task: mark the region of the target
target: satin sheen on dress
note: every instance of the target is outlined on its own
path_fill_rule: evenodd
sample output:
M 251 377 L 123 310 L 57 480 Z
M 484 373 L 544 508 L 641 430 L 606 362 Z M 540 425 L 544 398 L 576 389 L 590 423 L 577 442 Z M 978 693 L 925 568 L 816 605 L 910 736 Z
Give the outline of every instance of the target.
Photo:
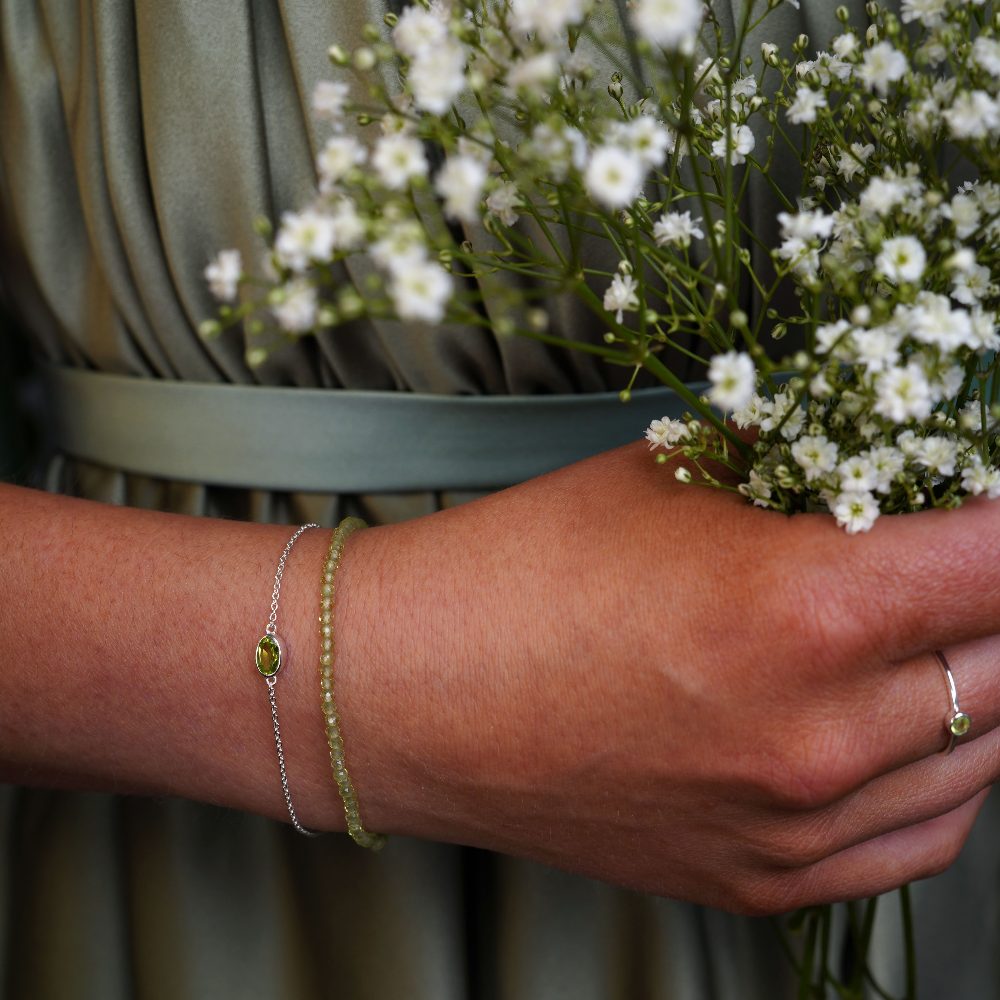
M 288 346 L 255 370 L 245 365 L 243 339 L 236 331 L 206 343 L 194 330 L 214 309 L 201 273 L 218 248 L 236 246 L 248 261 L 257 251 L 254 216 L 276 217 L 311 196 L 312 159 L 323 138 L 307 112 L 312 86 L 329 72 L 325 49 L 331 42 L 353 45 L 366 21 L 381 22 L 379 0 L 224 0 L 144 0 L 125 2 L 18 0 L 0 5 L 0 231 L 3 293 L 40 359 L 117 374 L 210 382 L 482 395 L 597 392 L 621 387 L 630 373 L 592 357 L 479 330 L 368 323 Z M 794 996 L 792 977 L 769 924 L 628 892 L 486 852 L 399 838 L 374 857 L 339 835 L 308 841 L 283 824 L 195 803 L 7 788 L 0 794 L 0 997 L 37 1000 L 332 997 L 354 1000 L 774 1000 Z M 57 456 L 47 465 L 46 488 L 115 504 L 270 522 L 334 524 L 347 513 L 388 524 L 462 502 L 477 494 L 447 488 L 419 493 L 299 494 L 166 481 Z M 916 888 L 922 996 L 999 996 L 996 812 L 987 810 L 954 870 Z M 833 4 L 803 0 L 801 12 L 784 3 L 762 34 L 787 46 L 801 30 L 823 45 L 836 31 Z M 900 988 L 901 967 L 894 904 L 887 903 L 878 929 L 876 966 L 888 986 Z M 560 304 L 554 319 L 560 334 L 581 340 L 600 336 L 581 311 Z M 773 234 L 773 206 L 760 184 L 750 205 L 760 232 Z

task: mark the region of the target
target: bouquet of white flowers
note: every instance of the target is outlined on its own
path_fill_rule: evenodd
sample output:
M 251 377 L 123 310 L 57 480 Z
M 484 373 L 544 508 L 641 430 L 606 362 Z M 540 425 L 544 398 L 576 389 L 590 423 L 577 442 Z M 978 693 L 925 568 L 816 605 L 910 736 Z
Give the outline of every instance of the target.
M 599 354 L 609 362 L 651 372 L 687 402 L 686 418 L 654 420 L 644 435 L 679 479 L 738 492 L 778 512 L 829 511 L 849 533 L 868 530 L 880 514 L 958 505 L 968 495 L 1000 496 L 996 363 L 1000 210 L 1000 17 L 990 0 L 902 0 L 896 13 L 870 1 L 864 26 L 838 8 L 841 31 L 820 50 L 804 35 L 787 52 L 768 42 L 749 53 L 746 41 L 784 0 L 746 0 L 736 26 L 723 24 L 701 0 L 632 0 L 629 25 L 614 22 L 597 0 L 433 0 L 369 28 L 361 47 L 329 50 L 340 77 L 319 84 L 312 103 L 332 133 L 317 158 L 318 192 L 312 204 L 260 229 L 270 242 L 262 275 L 246 275 L 236 251 L 223 251 L 205 272 L 215 293 L 227 304 L 203 332 L 244 321 L 255 336 L 296 337 L 366 315 L 433 324 L 452 320 Z M 569 295 L 585 305 L 604 324 L 604 343 L 580 344 L 551 334 L 546 304 Z M 781 240 L 772 247 L 746 225 L 743 206 L 755 174 L 774 189 Z M 345 288 L 334 265 L 362 254 L 371 263 L 365 280 Z M 670 353 L 705 371 L 705 392 L 694 391 L 664 359 Z M 775 165 L 793 158 L 801 167 L 798 196 L 774 179 Z M 826 983 L 826 961 L 806 955 L 803 982 Z M 827 916 L 812 914 L 806 939 L 815 941 Z M 366 143 L 344 127 L 349 119 L 371 129 Z M 855 921 L 861 955 L 871 912 Z M 268 349 L 255 346 L 247 359 L 259 364 Z

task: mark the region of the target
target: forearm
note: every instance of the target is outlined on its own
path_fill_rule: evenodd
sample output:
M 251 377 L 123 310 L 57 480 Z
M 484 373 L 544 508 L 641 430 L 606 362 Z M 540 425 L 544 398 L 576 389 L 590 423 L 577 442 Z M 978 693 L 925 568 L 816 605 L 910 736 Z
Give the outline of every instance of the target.
M 7 781 L 191 797 L 280 817 L 284 815 L 265 683 L 254 667 L 254 647 L 268 619 L 275 567 L 291 528 L 159 513 L 111 506 L 6 486 L 0 488 L 0 519 L 5 555 L 0 590 L 0 627 L 6 653 L 0 679 L 0 766 Z M 324 743 L 317 668 L 319 580 L 330 532 L 312 530 L 299 537 L 284 573 L 277 625 L 290 647 L 289 663 L 278 678 L 277 694 L 292 793 L 304 821 L 334 829 L 344 824 Z M 362 533 L 349 541 L 343 568 L 347 572 Z M 350 611 L 350 588 L 343 587 L 338 613 Z

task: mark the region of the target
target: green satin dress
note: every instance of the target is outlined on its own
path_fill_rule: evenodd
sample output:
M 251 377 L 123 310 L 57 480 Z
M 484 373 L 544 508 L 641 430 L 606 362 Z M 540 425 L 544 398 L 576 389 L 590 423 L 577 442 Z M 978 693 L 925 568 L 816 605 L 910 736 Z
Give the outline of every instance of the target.
M 571 394 L 615 390 L 629 374 L 589 356 L 475 330 L 424 331 L 388 323 L 367 324 L 290 346 L 250 370 L 237 332 L 206 342 L 194 330 L 214 309 L 201 272 L 218 248 L 236 246 L 250 260 L 258 245 L 251 223 L 261 213 L 273 217 L 310 197 L 318 135 L 307 109 L 313 84 L 329 73 L 325 49 L 334 40 L 350 46 L 366 21 L 381 21 L 381 0 L 79 0 L 13 0 L 0 6 L 0 228 L 3 296 L 37 360 L 148 379 L 455 395 Z M 190 802 L 4 788 L 0 797 L 0 997 L 39 1000 L 195 1000 L 334 997 L 346 1000 L 773 1000 L 794 995 L 792 976 L 769 924 L 637 894 L 486 852 L 395 837 L 377 857 L 337 835 L 309 841 L 283 824 Z M 477 495 L 442 482 L 433 490 L 335 494 L 224 486 L 137 474 L 56 453 L 43 468 L 45 488 L 112 503 L 269 522 L 332 524 L 349 512 L 378 524 L 414 517 Z M 960 863 L 946 875 L 916 888 L 923 996 L 1000 996 L 995 939 L 999 916 L 995 815 L 984 815 Z M 785 4 L 770 22 L 767 35 L 786 43 L 803 29 L 819 40 L 835 34 L 833 4 L 803 0 L 801 12 Z M 895 912 L 888 903 L 876 936 L 876 964 L 887 985 L 899 987 L 901 971 Z M 600 333 L 569 309 L 557 318 L 563 336 L 591 338 Z M 761 192 L 752 206 L 764 233 L 773 208 Z

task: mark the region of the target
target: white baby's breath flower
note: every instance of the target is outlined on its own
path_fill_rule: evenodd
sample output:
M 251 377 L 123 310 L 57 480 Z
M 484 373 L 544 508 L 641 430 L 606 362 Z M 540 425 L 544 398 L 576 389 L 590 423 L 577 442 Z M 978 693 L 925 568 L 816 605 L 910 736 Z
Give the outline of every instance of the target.
M 836 469 L 839 480 L 841 493 L 854 492 L 869 492 L 875 489 L 877 475 L 867 455 L 855 455 L 841 462 Z
M 693 238 L 703 239 L 705 234 L 699 225 L 703 219 L 692 219 L 690 211 L 682 212 L 669 212 L 662 214 L 653 226 L 653 236 L 657 246 L 664 246 L 670 243 L 682 248 L 689 247 Z
M 204 270 L 204 276 L 209 284 L 211 292 L 216 299 L 225 302 L 230 302 L 234 300 L 237 294 L 238 282 L 242 272 L 242 264 L 240 252 L 234 249 L 226 249 L 219 252 Z
M 464 155 L 456 155 L 448 158 L 435 179 L 435 190 L 444 200 L 444 211 L 449 217 L 468 223 L 477 221 L 480 214 L 480 205 L 484 188 L 488 175 L 487 167 L 478 159 Z
M 822 91 L 813 89 L 807 86 L 800 86 L 797 90 L 794 100 L 787 110 L 788 120 L 794 124 L 806 124 L 816 122 L 817 112 L 821 109 L 827 107 L 827 97 Z
M 764 418 L 765 414 L 763 397 L 754 392 L 745 406 L 734 409 L 732 413 L 732 418 L 740 429 L 752 426 L 758 426 Z
M 277 258 L 282 266 L 297 272 L 303 271 L 313 262 L 328 260 L 332 254 L 336 243 L 336 226 L 331 214 L 308 208 L 299 213 L 283 212 L 281 224 L 275 239 L 274 247 Z
M 327 194 L 356 167 L 365 162 L 366 150 L 358 140 L 348 135 L 335 135 L 328 140 L 317 158 L 317 165 L 320 181 L 320 190 Z
M 426 259 L 394 271 L 388 289 L 398 316 L 403 320 L 439 323 L 444 316 L 452 291 L 452 276 L 438 263 Z
M 834 470 L 839 463 L 839 453 L 837 444 L 828 440 L 825 435 L 804 435 L 794 442 L 791 447 L 792 456 L 805 473 L 806 481 L 811 482 Z
M 864 144 L 853 142 L 848 150 L 844 150 L 839 154 L 837 168 L 838 173 L 847 181 L 851 181 L 857 174 L 864 171 L 864 165 L 876 149 L 872 143 Z
M 974 42 L 971 52 L 972 58 L 977 65 L 995 78 L 1000 78 L 1000 40 L 980 34 Z
M 640 115 L 628 122 L 619 124 L 612 133 L 612 140 L 637 156 L 644 169 L 648 169 L 662 165 L 667 155 L 667 150 L 675 144 L 675 137 L 665 126 L 648 115 Z
M 428 9 L 418 5 L 412 5 L 404 8 L 392 32 L 392 40 L 397 50 L 404 55 L 413 58 L 433 53 L 447 42 L 448 36 L 447 19 L 442 6 L 435 6 Z
M 593 151 L 584 174 L 584 183 L 589 195 L 596 201 L 611 209 L 621 209 L 631 204 L 640 194 L 645 175 L 639 157 L 628 150 L 616 145 L 603 145 Z
M 665 416 L 661 419 L 653 419 L 645 434 L 645 438 L 650 444 L 651 451 L 657 447 L 669 448 L 687 440 L 691 434 L 685 421 L 673 419 Z
M 466 86 L 465 68 L 466 62 L 466 53 L 463 46 L 449 36 L 442 45 L 435 49 L 422 53 L 413 60 L 406 78 L 416 105 L 421 109 L 436 115 L 443 115 L 447 113 L 455 100 Z
M 514 90 L 525 89 L 530 90 L 545 86 L 558 77 L 559 73 L 559 63 L 555 54 L 550 49 L 514 62 L 509 68 L 507 74 L 507 84 Z
M 977 90 L 958 93 L 951 107 L 943 112 L 943 116 L 953 137 L 957 139 L 984 139 L 996 133 L 1000 127 L 1000 104 L 984 90 Z
M 317 314 L 317 289 L 305 278 L 297 278 L 281 287 L 271 305 L 271 309 L 281 327 L 289 333 L 303 333 L 309 331 L 315 325 Z
M 632 21 L 639 35 L 654 45 L 688 54 L 693 52 L 703 17 L 703 5 L 701 0 L 636 0 L 632 8 Z
M 903 367 L 897 367 L 880 374 L 875 382 L 876 392 L 875 412 L 889 420 L 901 424 L 910 419 L 921 421 L 929 417 L 933 404 L 930 385 L 926 376 L 920 366 L 912 362 Z
M 958 448 L 957 443 L 954 439 L 938 435 L 930 435 L 922 440 L 917 455 L 917 461 L 930 471 L 946 477 L 954 475 L 958 456 Z
M 510 10 L 512 25 L 520 32 L 536 36 L 544 41 L 553 42 L 559 39 L 566 31 L 569 26 L 579 24 L 584 18 L 591 5 L 586 0 L 510 0 Z
M 368 247 L 368 252 L 377 265 L 385 271 L 392 273 L 425 261 L 427 257 L 427 251 L 423 229 L 415 220 L 402 220 L 392 225 L 376 240 Z
M 755 147 L 755 137 L 748 125 L 739 125 L 734 129 L 729 125 L 721 137 L 713 142 L 711 149 L 714 157 L 724 160 L 728 157 L 733 165 L 742 165 Z
M 943 22 L 943 16 L 947 10 L 947 0 L 902 0 L 901 19 L 905 24 L 917 20 L 928 28 L 934 28 L 940 26 Z
M 739 410 L 747 406 L 754 392 L 756 381 L 756 374 L 753 362 L 749 355 L 744 352 L 729 351 L 723 354 L 714 356 L 710 363 L 708 375 L 711 386 L 708 394 L 711 402 L 724 412 Z
M 887 445 L 873 448 L 866 454 L 875 475 L 875 488 L 877 492 L 884 494 L 890 493 L 895 479 L 903 470 L 905 466 L 905 459 L 901 449 Z
M 375 145 L 371 163 L 381 183 L 390 190 L 404 190 L 414 179 L 426 177 L 428 171 L 428 164 L 422 142 L 414 136 L 403 133 L 390 133 L 379 138 Z
M 622 323 L 624 311 L 633 311 L 639 308 L 639 300 L 637 295 L 638 283 L 631 274 L 619 273 L 614 276 L 604 296 L 603 305 L 606 310 L 615 313 L 616 323 Z
M 845 529 L 849 535 L 869 531 L 880 514 L 879 505 L 871 493 L 850 491 L 842 493 L 835 498 L 831 509 L 839 525 Z
M 486 206 L 489 212 L 496 216 L 504 225 L 511 226 L 516 223 L 518 216 L 517 209 L 523 205 L 516 185 L 507 181 L 496 186 L 486 199 Z
M 770 505 L 766 501 L 772 496 L 773 490 L 771 484 L 760 475 L 757 470 L 751 469 L 749 473 L 748 482 L 739 485 L 738 490 L 741 494 L 753 500 L 754 506 L 767 507 Z
M 868 88 L 874 90 L 883 96 L 887 94 L 891 84 L 900 80 L 908 71 L 908 63 L 905 55 L 888 42 L 883 41 L 876 44 L 866 51 L 857 72 L 858 76 Z
M 909 283 L 914 285 L 923 275 L 927 262 L 926 252 L 919 240 L 912 236 L 901 236 L 886 241 L 875 261 L 876 270 L 889 280 L 896 284 Z
M 964 490 L 973 495 L 980 495 L 984 493 L 991 499 L 1000 498 L 1000 470 L 987 466 L 979 455 L 973 455 L 969 463 L 963 470 L 961 485 Z
M 349 95 L 349 86 L 346 82 L 340 81 L 321 80 L 315 87 L 312 96 L 312 108 L 317 117 L 328 121 L 337 126 L 342 125 L 346 105 Z

